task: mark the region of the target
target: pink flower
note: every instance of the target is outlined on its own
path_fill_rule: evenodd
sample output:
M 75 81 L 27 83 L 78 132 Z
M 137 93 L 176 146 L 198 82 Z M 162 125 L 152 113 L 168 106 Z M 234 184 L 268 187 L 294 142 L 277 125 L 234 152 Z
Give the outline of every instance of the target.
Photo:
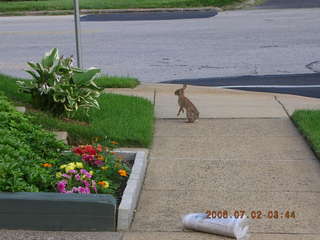
M 57 184 L 57 191 L 61 193 L 66 193 L 66 188 L 65 190 L 67 183 L 65 180 L 61 180 L 63 181 L 59 181 Z
M 83 160 L 87 162 L 95 160 L 94 159 L 94 155 L 92 155 L 84 154 L 82 157 Z
M 95 162 L 94 160 L 94 164 L 97 166 L 101 166 L 104 165 L 104 162 L 100 160 L 96 160 Z
M 94 190 L 96 194 L 97 192 L 96 183 L 93 179 L 92 183 L 92 187 Z
M 75 177 L 76 180 L 79 181 L 81 180 L 81 178 L 79 174 L 76 174 Z
M 62 174 L 62 176 L 68 179 L 72 178 L 71 177 L 70 175 L 66 174 Z
M 87 181 L 85 180 L 81 182 L 87 187 L 91 186 L 89 185 L 91 184 Z
M 74 174 L 78 172 L 75 170 L 70 170 L 69 169 L 68 173 Z
M 90 189 L 87 187 L 80 187 L 82 186 L 78 187 L 78 193 L 85 194 L 90 194 Z
M 80 173 L 84 175 L 88 178 L 90 179 L 92 176 L 87 170 L 83 169 L 82 170 L 81 168 Z

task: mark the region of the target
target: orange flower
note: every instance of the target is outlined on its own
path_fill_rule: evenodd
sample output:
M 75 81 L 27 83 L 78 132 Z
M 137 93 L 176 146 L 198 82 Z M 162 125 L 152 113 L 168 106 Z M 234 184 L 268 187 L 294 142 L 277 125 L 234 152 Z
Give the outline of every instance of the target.
M 101 187 L 106 188 L 110 187 L 109 186 L 109 183 L 106 181 L 99 181 L 98 183 Z
M 119 143 L 115 141 L 111 141 L 111 144 L 116 145 Z
M 40 164 L 44 167 L 49 167 L 47 168 L 54 166 L 52 164 L 48 163 L 43 163 L 45 164 Z
M 104 161 L 104 159 L 105 159 L 103 155 L 98 155 L 96 156 L 97 160 Z
M 128 176 L 127 172 L 126 171 L 126 170 L 121 169 L 119 170 L 118 171 L 119 175 L 122 176 Z

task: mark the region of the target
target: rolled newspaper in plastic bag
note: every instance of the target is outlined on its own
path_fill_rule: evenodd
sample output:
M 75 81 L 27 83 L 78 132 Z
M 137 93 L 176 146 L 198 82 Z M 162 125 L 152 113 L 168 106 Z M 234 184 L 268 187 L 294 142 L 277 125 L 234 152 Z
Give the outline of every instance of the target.
M 207 218 L 207 214 L 203 213 L 192 213 L 184 216 L 182 220 L 184 227 L 188 229 L 210 233 L 225 236 L 236 238 L 238 240 L 245 240 L 249 239 L 249 234 L 248 232 L 249 228 L 248 223 L 248 219 L 245 215 L 241 218 L 229 217 L 231 218 Z

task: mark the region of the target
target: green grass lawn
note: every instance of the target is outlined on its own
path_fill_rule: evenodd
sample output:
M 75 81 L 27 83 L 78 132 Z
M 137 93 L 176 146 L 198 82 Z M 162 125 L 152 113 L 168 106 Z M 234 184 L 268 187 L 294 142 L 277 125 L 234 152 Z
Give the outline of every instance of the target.
M 95 81 L 99 87 L 104 88 L 133 88 L 140 84 L 140 82 L 135 78 L 126 77 L 122 77 L 110 76 L 105 75 L 96 79 Z
M 40 124 L 47 129 L 52 130 L 63 130 L 68 131 L 71 144 L 90 143 L 92 139 L 98 136 L 104 137 L 105 136 L 120 143 L 120 146 L 134 146 L 147 147 L 151 144 L 153 133 L 153 118 L 154 110 L 151 102 L 143 98 L 113 94 L 102 94 L 99 98 L 100 110 L 94 109 L 90 110 L 89 117 L 79 110 L 75 116 L 74 121 L 67 121 L 53 117 L 47 113 L 37 111 L 33 111 L 28 114 L 35 116 L 33 121 Z M 19 79 L 0 74 L 0 90 L 8 97 L 15 102 L 19 102 L 25 104 L 29 104 L 31 100 L 30 96 L 19 92 L 15 81 Z M 80 124 L 77 120 L 82 121 Z
M 212 6 L 221 7 L 232 4 L 237 2 L 241 2 L 244 0 L 115 0 L 80 0 L 80 9 L 115 9 L 138 8 L 174 8 L 203 7 Z M 69 10 L 73 9 L 73 0 L 42 0 L 38 1 L 34 0 L 24 1 L 6 1 L 0 0 L 0 12 L 10 12 L 29 11 L 52 10 Z
M 314 152 L 315 152 L 319 159 L 320 159 L 320 110 L 299 110 L 294 112 L 292 116 L 292 118 L 297 127 L 302 133 L 310 144 Z

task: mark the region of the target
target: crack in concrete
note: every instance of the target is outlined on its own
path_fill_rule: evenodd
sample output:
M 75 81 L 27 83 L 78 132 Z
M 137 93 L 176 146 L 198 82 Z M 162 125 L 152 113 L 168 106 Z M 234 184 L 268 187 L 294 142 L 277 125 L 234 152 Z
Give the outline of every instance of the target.
M 260 46 L 260 48 L 276 48 L 281 46 L 278 45 L 263 45 L 265 46 Z
M 315 61 L 313 62 L 312 62 L 306 65 L 305 67 L 312 71 L 316 73 L 319 73 L 320 71 L 320 61 Z M 315 68 L 316 66 L 316 70 Z
M 277 103 L 281 105 L 281 106 L 285 112 L 289 119 L 291 119 L 290 115 L 288 111 L 282 102 L 278 99 L 276 95 L 274 95 L 274 99 Z

